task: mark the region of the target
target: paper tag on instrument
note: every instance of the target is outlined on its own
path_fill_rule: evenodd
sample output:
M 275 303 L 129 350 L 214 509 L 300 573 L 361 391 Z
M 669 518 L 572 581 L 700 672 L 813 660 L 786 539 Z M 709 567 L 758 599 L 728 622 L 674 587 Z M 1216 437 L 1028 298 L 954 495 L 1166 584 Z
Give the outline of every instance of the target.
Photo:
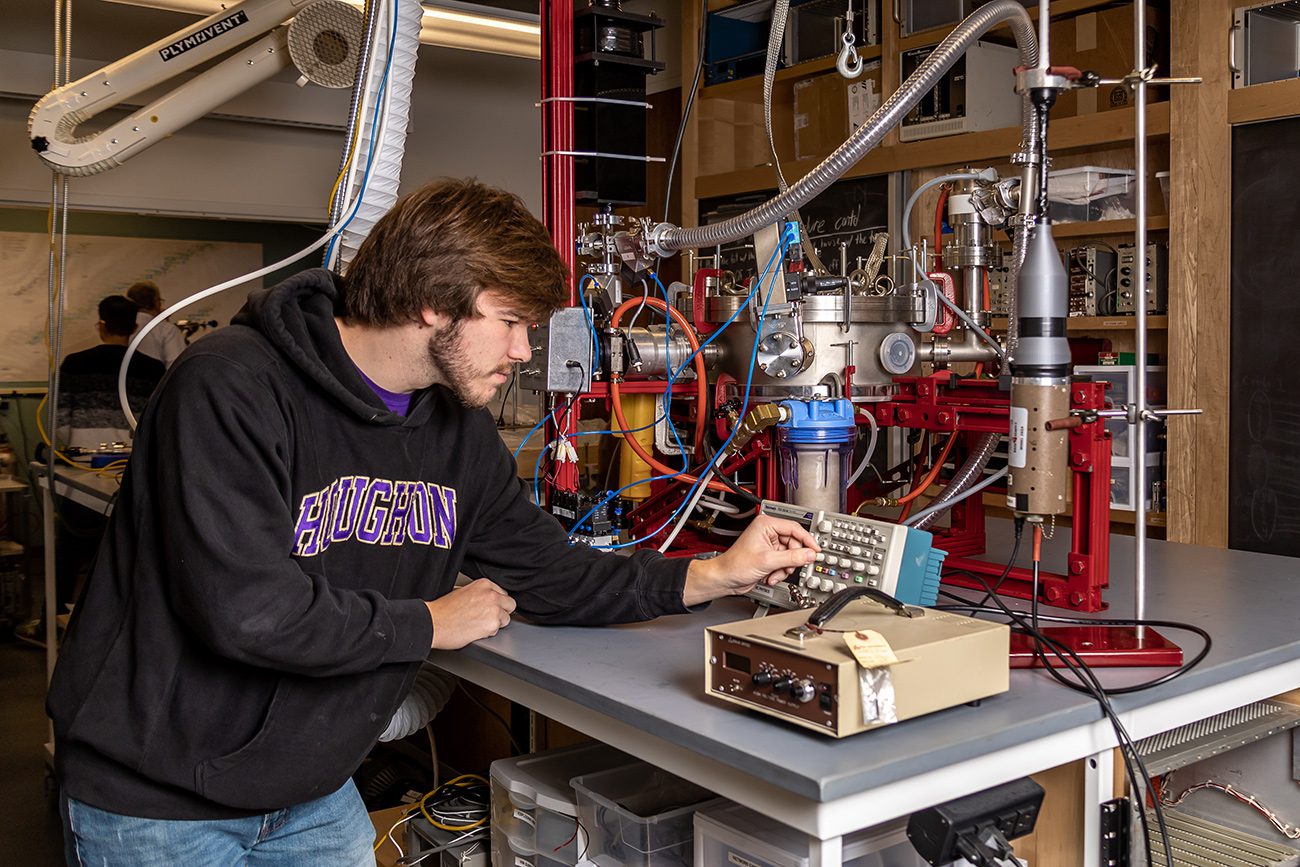
M 880 633 L 872 630 L 863 630 L 844 633 L 844 639 L 850 651 L 860 666 L 867 669 L 882 668 L 900 663 L 887 641 Z

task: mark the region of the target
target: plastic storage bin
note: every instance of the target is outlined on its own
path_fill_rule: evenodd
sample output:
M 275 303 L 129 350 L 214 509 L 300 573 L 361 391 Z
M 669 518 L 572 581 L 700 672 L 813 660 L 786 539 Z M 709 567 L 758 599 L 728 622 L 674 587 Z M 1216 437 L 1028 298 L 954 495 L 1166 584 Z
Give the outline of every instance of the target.
M 604 744 L 591 743 L 493 762 L 490 771 L 494 863 L 509 864 L 526 863 L 544 867 L 554 864 L 574 865 L 588 844 L 586 835 L 579 830 L 577 797 L 569 781 L 574 774 L 584 774 L 625 766 L 636 760 Z
M 639 762 L 632 766 L 575 777 L 571 782 L 578 798 L 579 819 L 589 838 L 589 848 L 585 857 L 601 867 L 656 867 L 689 865 L 692 861 L 694 833 L 693 818 L 697 809 L 716 800 L 711 792 L 647 764 Z
M 1125 511 L 1135 511 L 1136 501 L 1134 494 L 1136 470 L 1132 460 L 1116 458 L 1111 470 L 1110 502 L 1112 510 Z M 1153 495 L 1153 486 L 1163 486 L 1165 480 L 1164 453 L 1149 453 L 1146 458 L 1146 479 L 1144 505 L 1146 511 L 1158 510 L 1161 506 Z
M 1135 170 L 1085 166 L 1076 168 L 1051 171 L 1049 175 L 1048 191 L 1051 221 L 1055 223 L 1080 222 L 1134 218 L 1136 210 Z
M 805 835 L 731 801 L 696 812 L 695 820 L 695 864 L 704 867 L 719 865 L 745 865 L 755 867 L 807 867 L 809 860 L 809 840 Z M 847 835 L 843 840 L 843 863 L 848 867 L 927 867 L 906 837 L 906 818 Z
M 1105 393 L 1105 404 L 1108 409 L 1121 407 L 1130 402 L 1136 390 L 1136 365 L 1078 365 L 1073 369 L 1076 375 L 1087 376 L 1096 381 L 1104 381 L 1110 384 Z M 1112 435 L 1112 461 L 1128 458 L 1137 453 L 1136 428 L 1129 425 L 1124 419 L 1109 419 L 1103 422 Z M 1147 369 L 1146 403 L 1149 408 L 1165 408 L 1167 401 L 1167 367 L 1162 365 L 1149 365 Z M 1164 451 L 1160 435 L 1163 431 L 1163 423 L 1151 422 L 1146 425 L 1146 450 L 1148 454 Z

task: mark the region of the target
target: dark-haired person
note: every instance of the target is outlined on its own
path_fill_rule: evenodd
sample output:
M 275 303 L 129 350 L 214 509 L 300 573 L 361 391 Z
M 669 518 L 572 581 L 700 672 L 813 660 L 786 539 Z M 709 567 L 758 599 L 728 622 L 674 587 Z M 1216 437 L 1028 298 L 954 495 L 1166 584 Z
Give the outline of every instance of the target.
M 150 330 L 138 346 L 138 351 L 160 362 L 168 368 L 186 347 L 186 341 L 180 329 L 169 321 L 162 321 Z M 126 295 L 139 309 L 137 316 L 137 324 L 140 329 L 161 313 L 165 305 L 159 287 L 152 281 L 137 281 L 127 289 Z
M 560 523 L 533 505 L 485 407 L 516 363 L 530 358 L 527 327 L 567 301 L 568 275 L 545 230 L 516 196 L 471 181 L 441 180 L 404 197 L 369 233 L 343 281 L 314 269 L 253 295 L 229 327 L 191 346 L 173 366 L 146 412 L 104 547 L 69 630 L 49 692 L 70 862 L 103 865 L 372 865 L 373 830 L 350 777 L 401 704 L 430 648 L 455 649 L 498 632 L 515 608 L 537 622 L 599 624 L 650 619 L 781 578 L 813 558 L 813 538 L 796 524 L 761 517 L 725 554 L 708 561 L 669 560 L 646 550 L 625 558 L 570 545 Z M 476 580 L 454 590 L 459 571 Z
M 111 444 L 130 442 L 131 434 L 119 401 L 118 374 L 128 343 L 136 327 L 137 306 L 123 295 L 110 295 L 98 302 L 97 332 L 101 343 L 89 349 L 67 355 L 60 364 L 56 440 L 62 449 L 94 449 Z M 74 600 L 77 587 L 92 563 L 107 521 L 103 514 L 65 498 L 59 498 L 57 505 L 59 520 L 56 524 L 56 611 L 63 614 L 66 605 Z M 142 413 L 149 397 L 165 373 L 159 361 L 136 354 L 129 367 L 127 382 L 128 397 L 135 413 Z M 44 624 L 38 620 L 20 627 L 20 637 L 30 640 L 44 634 Z

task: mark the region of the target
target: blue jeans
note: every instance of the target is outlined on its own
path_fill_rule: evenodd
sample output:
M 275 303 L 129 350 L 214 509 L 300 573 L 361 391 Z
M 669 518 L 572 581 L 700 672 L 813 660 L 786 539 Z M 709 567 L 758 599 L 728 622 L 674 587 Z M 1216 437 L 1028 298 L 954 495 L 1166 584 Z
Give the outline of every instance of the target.
M 258 816 L 224 820 L 168 820 L 139 818 L 112 813 L 63 796 L 62 800 L 66 862 L 73 867 L 251 867 L 375 867 L 373 825 L 351 779 L 335 793 L 309 802 Z

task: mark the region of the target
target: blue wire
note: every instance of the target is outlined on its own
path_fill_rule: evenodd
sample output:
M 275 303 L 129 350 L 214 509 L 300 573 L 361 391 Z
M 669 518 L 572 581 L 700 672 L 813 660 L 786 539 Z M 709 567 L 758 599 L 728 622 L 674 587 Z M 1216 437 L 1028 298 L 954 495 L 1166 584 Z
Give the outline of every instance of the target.
M 740 305 L 728 320 L 718 329 L 714 333 L 701 347 L 701 351 L 704 345 L 708 345 L 714 339 L 727 327 L 735 320 L 741 310 L 745 309 L 748 302 L 759 289 L 768 272 L 776 261 L 778 256 L 783 256 L 790 244 L 794 242 L 794 237 L 792 233 L 788 231 L 782 235 L 780 250 L 775 251 L 764 268 L 762 273 L 747 297 L 745 304 Z M 574 524 L 574 528 L 578 527 L 599 508 L 615 496 L 627 489 L 642 484 L 662 478 L 666 479 L 670 479 L 682 474 L 684 470 L 671 474 L 646 480 L 643 482 L 638 482 L 627 485 L 617 491 L 611 493 L 597 503 Z M 749 388 L 752 383 L 752 373 L 754 360 L 756 356 L 757 348 L 760 338 L 757 333 L 756 336 L 751 357 L 751 362 L 747 379 L 745 406 L 748 407 Z M 692 353 L 686 360 L 678 370 L 673 373 L 673 377 L 669 381 L 671 386 L 672 380 L 683 371 L 693 358 L 696 353 Z M 695 485 L 693 485 L 688 494 L 683 500 L 682 504 L 669 519 L 669 523 L 680 513 L 681 509 L 693 493 Z M 765 300 L 763 308 L 763 316 L 766 313 L 768 301 L 770 301 L 770 291 L 767 300 Z M 664 524 L 650 536 L 657 535 L 668 524 Z M 731 436 L 729 436 L 723 448 L 731 442 Z M 626 547 L 630 544 L 637 544 L 636 543 L 626 543 L 617 547 Z M 733 429 L 732 435 L 733 437 L 735 432 Z M 599 432 L 587 432 L 594 434 Z M 759 330 L 761 333 L 761 322 Z M 775 283 L 775 276 L 772 282 Z
M 705 345 L 718 337 L 736 318 L 741 310 L 745 309 L 748 302 L 758 290 L 764 278 L 780 256 L 783 256 L 789 245 L 792 241 L 788 232 L 783 235 L 780 249 L 776 250 L 765 266 L 762 273 L 747 297 L 745 303 L 741 305 L 724 324 L 711 335 Z M 636 486 L 660 479 L 670 479 L 682 474 L 686 471 L 686 466 L 683 469 L 674 473 L 630 484 L 608 494 L 596 504 L 573 525 L 571 532 L 579 526 L 599 508 L 623 491 Z M 677 376 L 682 373 L 691 362 L 697 353 L 693 352 L 676 371 L 672 372 L 668 382 L 669 391 Z M 613 431 L 594 431 L 577 433 L 570 436 L 605 434 L 617 433 Z M 751 363 L 749 378 L 752 382 L 752 365 Z M 754 346 L 756 351 L 758 340 L 756 335 Z M 763 309 L 766 313 L 767 306 L 766 301 Z M 679 507 L 674 516 L 681 511 Z M 683 505 L 689 497 L 683 500 Z M 644 430 L 646 426 L 637 430 Z M 661 527 L 656 533 L 662 531 Z M 726 442 L 730 443 L 730 437 Z M 658 283 L 657 274 L 655 278 Z
M 603 550 L 615 550 L 640 544 L 647 540 L 655 537 L 676 520 L 708 473 L 706 469 L 689 488 L 681 503 L 668 519 L 653 532 L 637 540 L 606 546 L 589 546 Z M 751 351 L 751 356 L 748 371 L 742 413 L 748 406 L 752 384 L 752 374 L 761 337 L 762 326 L 772 294 L 770 290 L 766 295 L 756 330 L 756 335 Z M 780 247 L 766 266 L 749 297 L 761 286 L 763 279 L 780 254 L 782 257 L 793 240 L 786 231 L 782 236 Z M 575 527 L 586 521 L 599 507 L 622 491 L 640 484 L 644 484 L 657 479 L 648 479 L 643 482 L 630 484 L 609 495 L 575 523 Z M 723 453 L 738 431 L 738 426 L 733 429 L 718 452 Z M 730 324 L 744 307 L 742 304 L 725 324 Z M 659 478 L 672 478 L 682 474 L 679 472 Z M 721 330 L 720 328 L 710 339 L 714 339 Z M 686 367 L 684 362 L 678 373 Z M 775 284 L 776 274 L 771 283 Z
M 378 90 L 372 124 L 366 169 L 362 180 L 361 189 L 346 220 L 338 226 L 326 249 L 325 262 L 329 262 L 333 254 L 334 248 L 342 233 L 356 216 L 368 185 L 375 155 L 375 148 L 379 127 L 379 115 L 392 66 L 397 29 L 397 5 L 394 1 L 388 55 L 384 73 Z
M 555 413 L 553 412 L 544 416 L 526 435 L 521 443 L 514 452 L 514 457 L 517 461 L 519 455 L 533 434 L 543 426 L 546 422 Z
M 615 550 L 640 544 L 660 534 L 676 520 L 686 505 L 694 496 L 697 489 L 705 480 L 707 473 L 706 469 L 690 487 L 684 496 L 681 503 L 667 520 L 651 533 L 637 540 L 606 546 L 590 546 L 604 550 Z M 756 336 L 752 349 L 746 384 L 744 406 L 748 405 L 754 365 L 761 336 L 762 324 L 772 294 L 770 290 L 766 297 L 756 330 Z M 735 426 L 719 450 L 719 454 L 724 453 L 739 430 L 739 426 Z M 783 254 L 789 243 L 783 240 L 780 252 Z
M 588 281 L 592 282 L 599 287 L 599 283 L 590 275 L 584 275 L 579 284 L 578 294 L 587 324 L 592 336 L 595 360 L 593 365 L 592 374 L 599 370 L 601 365 L 601 358 L 599 337 L 594 325 L 594 321 L 587 304 L 585 296 L 585 287 Z

